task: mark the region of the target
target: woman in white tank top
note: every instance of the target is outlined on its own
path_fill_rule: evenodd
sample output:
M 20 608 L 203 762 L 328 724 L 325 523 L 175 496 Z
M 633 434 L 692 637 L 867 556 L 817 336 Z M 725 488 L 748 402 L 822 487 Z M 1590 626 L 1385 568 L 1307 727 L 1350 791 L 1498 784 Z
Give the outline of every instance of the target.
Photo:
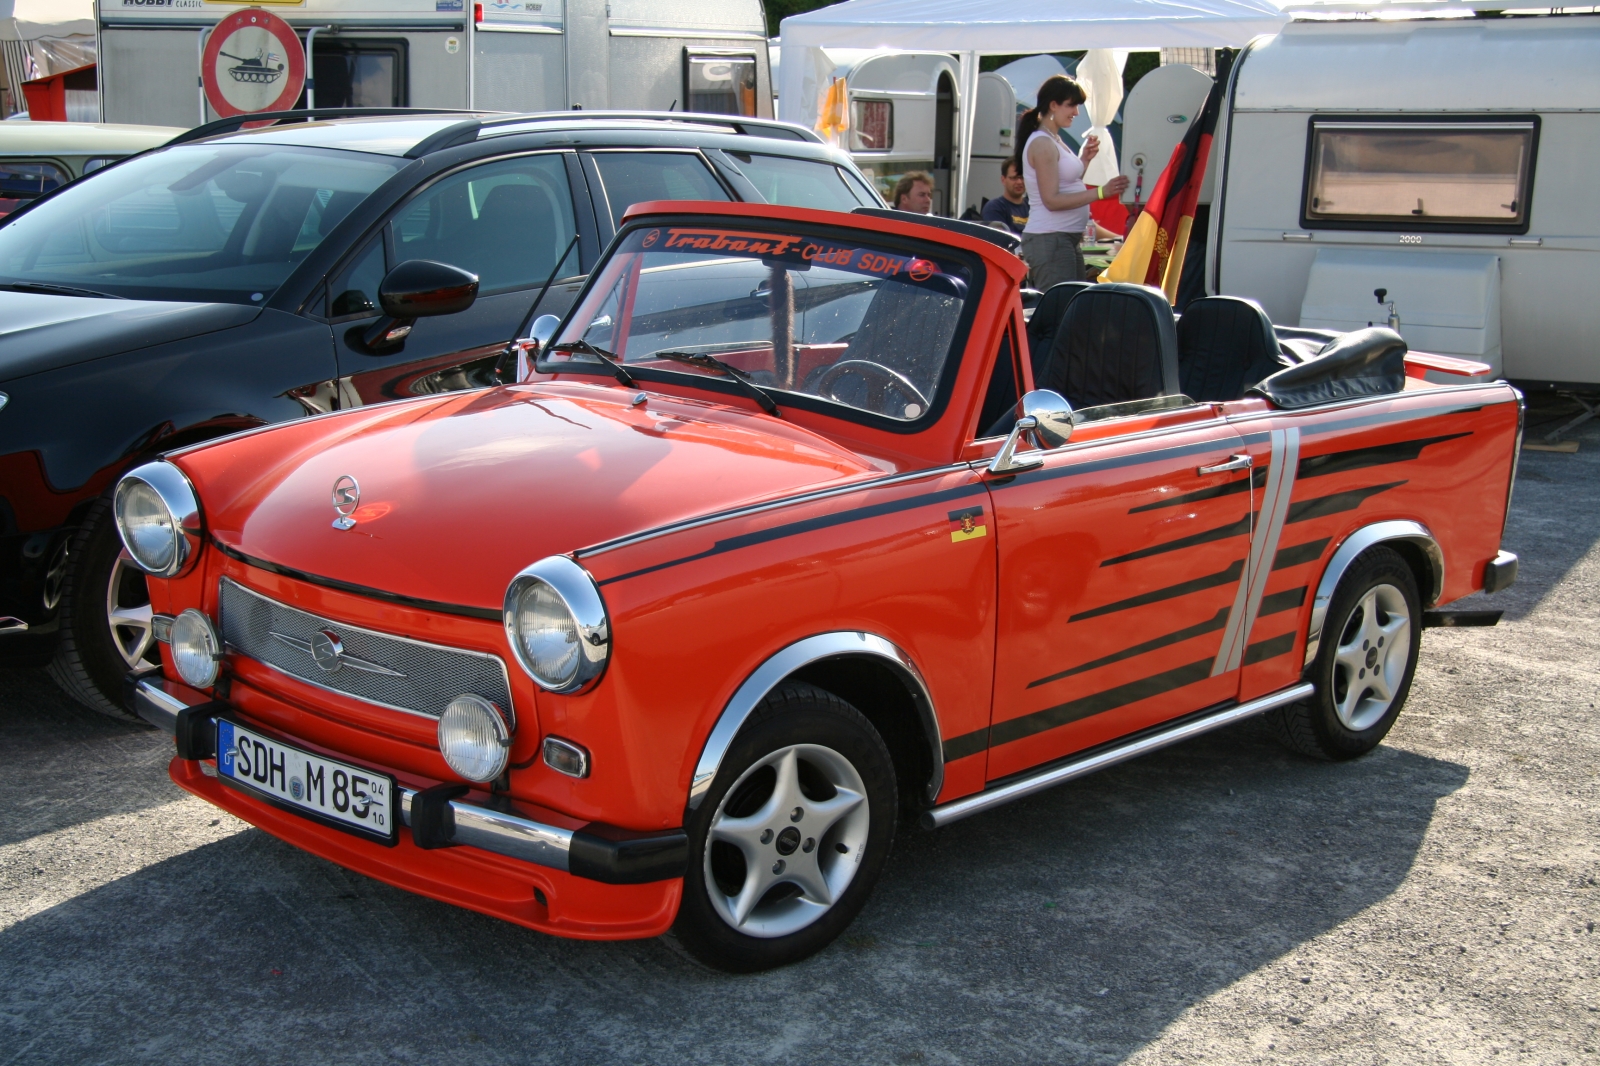
M 1099 151 L 1098 139 L 1090 137 L 1077 157 L 1068 152 L 1059 135 L 1061 129 L 1070 125 L 1087 97 L 1079 83 L 1064 75 L 1053 75 L 1039 87 L 1036 108 L 1024 113 L 1019 123 L 1017 161 L 1024 178 L 1030 209 L 1022 240 L 1022 256 L 1029 265 L 1034 286 L 1042 291 L 1062 281 L 1083 280 L 1085 271 L 1080 241 L 1089 222 L 1089 204 L 1102 197 L 1119 196 L 1129 181 L 1120 175 L 1096 191 L 1088 190 L 1082 179 L 1086 166 Z

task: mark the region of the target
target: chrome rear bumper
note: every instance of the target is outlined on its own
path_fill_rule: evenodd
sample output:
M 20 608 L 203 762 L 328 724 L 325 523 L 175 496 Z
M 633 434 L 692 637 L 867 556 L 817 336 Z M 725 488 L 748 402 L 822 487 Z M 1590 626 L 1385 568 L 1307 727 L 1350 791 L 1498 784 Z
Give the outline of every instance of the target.
M 401 787 L 396 790 L 401 823 L 411 830 L 413 844 L 427 850 L 464 845 L 607 884 L 638 884 L 682 877 L 688 860 L 687 836 L 682 829 L 640 833 L 593 821 L 574 829 L 553 825 L 517 813 L 511 799 L 492 795 L 482 800 L 467 798 L 468 787 L 447 785 L 421 790 Z M 140 718 L 174 736 L 180 758 L 210 759 L 215 755 L 215 718 L 228 710 L 227 705 L 155 675 L 129 675 L 130 703 Z

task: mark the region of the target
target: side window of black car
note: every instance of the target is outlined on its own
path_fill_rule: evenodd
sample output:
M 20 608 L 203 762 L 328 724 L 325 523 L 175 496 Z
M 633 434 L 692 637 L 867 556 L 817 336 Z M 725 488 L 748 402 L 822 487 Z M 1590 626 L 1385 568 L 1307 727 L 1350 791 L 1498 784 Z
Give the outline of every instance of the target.
M 389 225 L 395 263 L 421 258 L 449 264 L 480 276 L 480 296 L 537 286 L 548 276 L 576 232 L 572 199 L 563 158 L 559 154 L 551 153 L 504 159 L 463 170 L 435 183 L 401 209 Z M 575 257 L 566 264 L 567 273 L 578 273 Z
M 330 287 L 330 317 L 335 319 L 351 315 L 379 313 L 378 288 L 386 272 L 383 240 L 379 238 L 373 240 L 339 276 Z
M 730 198 L 698 154 L 683 152 L 618 152 L 595 152 L 593 158 L 604 186 L 605 195 L 614 223 L 619 226 L 624 212 L 635 203 L 658 200 L 692 200 L 725 201 Z

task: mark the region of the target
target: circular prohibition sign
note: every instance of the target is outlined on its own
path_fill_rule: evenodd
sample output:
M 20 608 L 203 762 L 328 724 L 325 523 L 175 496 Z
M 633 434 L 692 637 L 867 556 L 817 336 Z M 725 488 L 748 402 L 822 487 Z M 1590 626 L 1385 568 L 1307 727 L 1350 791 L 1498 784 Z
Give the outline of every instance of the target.
M 295 31 L 281 17 L 260 9 L 246 9 L 227 16 L 214 28 L 206 44 L 201 63 L 202 84 L 208 103 L 220 117 L 226 118 L 244 114 L 291 109 L 298 100 L 304 87 L 306 68 L 304 50 Z

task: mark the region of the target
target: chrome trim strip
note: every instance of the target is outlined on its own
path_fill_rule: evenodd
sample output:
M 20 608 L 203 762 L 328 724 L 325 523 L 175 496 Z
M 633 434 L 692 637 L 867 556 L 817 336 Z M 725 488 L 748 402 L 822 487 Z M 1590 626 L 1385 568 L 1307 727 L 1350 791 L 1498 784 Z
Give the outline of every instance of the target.
M 1468 391 L 1500 391 L 1507 387 L 1502 380 L 1454 385 L 1436 385 L 1424 390 L 1381 394 L 1376 396 L 1356 397 L 1338 402 L 1306 408 L 1287 409 L 1271 408 L 1263 411 L 1224 415 L 1226 420 L 1236 426 L 1263 420 L 1343 411 L 1390 401 L 1420 396 L 1431 398 Z M 1442 405 L 1433 409 L 1425 407 L 1403 408 L 1404 418 L 1397 416 L 1396 421 L 1440 416 L 1478 405 Z M 1324 426 L 1312 424 L 1301 428 L 1308 436 L 1328 431 Z M 1506 402 L 1512 402 L 1512 398 L 1505 398 L 1482 406 Z
M 1309 683 L 1300 683 L 1272 694 L 1201 717 L 1186 720 L 1174 726 L 1080 758 L 1040 769 L 1021 779 L 931 809 L 921 816 L 920 823 L 926 829 L 938 828 L 1187 739 L 1311 696 L 1316 689 Z
M 889 661 L 910 685 L 932 756 L 933 772 L 927 785 L 929 801 L 936 797 L 943 784 L 943 750 L 937 715 L 923 676 L 909 656 L 890 641 L 866 632 L 831 632 L 804 638 L 773 654 L 752 673 L 730 699 L 706 741 L 693 775 L 686 807 L 692 811 L 698 807 L 715 778 L 726 753 L 751 712 L 772 689 L 795 670 L 824 659 L 865 655 Z
M 544 824 L 512 814 L 483 807 L 458 799 L 451 799 L 450 804 L 454 825 L 450 838 L 453 843 L 470 846 L 530 863 L 564 871 L 569 870 L 569 854 L 574 831 Z M 400 821 L 409 828 L 412 802 L 417 790 L 401 787 L 399 791 Z
M 1239 669 L 1260 607 L 1296 483 L 1300 433 L 1297 427 L 1270 430 L 1270 455 L 1267 480 L 1251 541 L 1247 572 L 1240 581 L 1227 627 L 1213 666 L 1212 677 Z
M 274 600 L 224 575 L 220 580 L 230 583 L 240 590 L 267 603 L 314 617 L 321 621 L 347 629 L 390 640 L 455 654 L 491 659 L 498 665 L 508 693 L 512 692 L 504 660 L 496 655 L 475 650 L 426 642 L 390 633 L 369 629 Z M 362 703 L 417 716 L 437 724 L 438 717 L 415 709 L 385 703 L 319 683 L 260 659 L 249 656 L 235 646 L 226 642 L 224 637 L 223 644 L 225 649 L 300 683 Z M 504 708 L 511 720 L 511 729 L 516 729 L 515 705 Z M 226 625 L 221 616 L 219 595 L 219 629 L 225 632 Z
M 701 516 L 627 535 L 576 550 L 572 554 L 574 558 L 582 559 L 671 534 L 741 517 L 855 492 L 901 484 L 910 481 L 973 469 L 975 465 L 987 465 L 989 459 L 969 462 L 960 462 L 941 467 L 924 469 L 855 482 Z
M 1334 553 L 1317 588 L 1310 618 L 1304 663 L 1309 666 L 1317 654 L 1323 624 L 1332 596 L 1349 565 L 1365 550 L 1383 542 L 1400 540 L 1416 544 L 1429 558 L 1433 572 L 1433 587 L 1428 592 L 1424 607 L 1433 607 L 1442 593 L 1445 571 L 1445 563 L 1442 551 L 1427 527 L 1415 521 L 1393 520 L 1365 526 L 1351 534 Z

